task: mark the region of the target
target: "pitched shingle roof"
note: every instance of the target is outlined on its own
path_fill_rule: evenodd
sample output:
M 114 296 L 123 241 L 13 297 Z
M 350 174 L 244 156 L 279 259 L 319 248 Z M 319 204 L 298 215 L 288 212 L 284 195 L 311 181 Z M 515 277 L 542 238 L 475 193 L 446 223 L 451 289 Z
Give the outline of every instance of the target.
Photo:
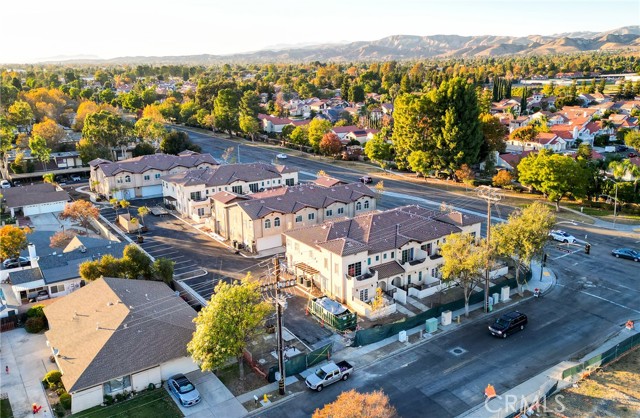
M 40 184 L 28 185 L 3 189 L 2 193 L 6 202 L 6 207 L 13 208 L 23 207 L 28 205 L 32 205 L 57 202 L 66 202 L 70 200 L 69 194 L 65 190 L 60 190 L 54 185 L 46 183 L 42 183 Z
M 248 164 L 236 164 L 222 165 L 209 168 L 192 170 L 184 172 L 167 175 L 162 177 L 163 180 L 172 183 L 180 184 L 186 186 L 204 185 L 206 187 L 210 187 L 228 185 L 237 181 L 250 182 L 282 178 L 282 174 L 295 172 L 296 170 L 285 166 L 279 165 L 276 166 L 264 163 L 252 163 Z
M 307 184 L 299 185 L 277 190 L 277 196 L 263 197 L 272 191 L 265 191 L 264 194 L 254 194 L 252 199 L 247 201 L 238 203 L 239 207 L 248 214 L 251 219 L 259 219 L 273 212 L 280 213 L 294 213 L 306 207 L 310 207 L 316 209 L 325 208 L 334 203 L 338 202 L 349 203 L 354 202 L 365 196 L 375 198 L 375 194 L 367 187 L 361 183 L 350 183 L 352 184 L 340 185 L 330 188 L 320 187 L 314 184 Z
M 43 276 L 41 270 L 38 268 L 30 268 L 24 270 L 16 271 L 9 273 L 8 277 L 9 281 L 12 285 L 18 285 L 31 282 L 33 281 L 42 280 Z
M 79 277 L 79 265 L 86 261 L 96 260 L 105 255 L 110 254 L 117 258 L 122 257 L 126 244 L 119 242 L 112 243 L 103 239 L 106 245 L 90 247 L 86 248 L 84 252 L 78 249 L 65 253 L 40 257 L 38 261 L 38 264 L 44 276 L 45 282 L 48 284 Z
M 378 278 L 381 279 L 387 278 L 401 274 L 405 272 L 405 269 L 395 260 L 390 262 L 370 267 L 370 270 L 377 271 L 378 273 Z
M 156 366 L 187 355 L 186 346 L 196 328 L 192 321 L 197 313 L 164 283 L 151 281 L 104 278 L 95 281 L 45 307 L 45 312 L 49 325 L 49 330 L 46 335 L 51 347 L 58 352 L 58 363 L 63 373 L 62 380 L 69 393 L 95 386 L 112 379 Z
M 326 222 L 321 225 L 296 229 L 284 234 L 312 246 L 326 249 L 331 252 L 341 255 L 347 255 L 365 251 L 369 253 L 377 253 L 399 248 L 411 241 L 424 242 L 462 231 L 456 225 L 456 215 L 444 216 L 439 212 L 435 212 L 416 205 L 411 205 L 390 210 L 367 213 L 354 218 L 331 222 Z M 471 215 L 463 216 L 459 221 L 460 225 L 472 224 L 482 220 Z
M 91 160 L 90 166 L 99 166 L 107 177 L 123 172 L 136 173 L 142 173 L 149 170 L 167 171 L 177 167 L 192 168 L 204 163 L 215 165 L 220 164 L 209 154 L 199 154 L 191 152 L 180 155 L 160 154 L 146 155 L 116 162 L 104 162 L 104 160 Z

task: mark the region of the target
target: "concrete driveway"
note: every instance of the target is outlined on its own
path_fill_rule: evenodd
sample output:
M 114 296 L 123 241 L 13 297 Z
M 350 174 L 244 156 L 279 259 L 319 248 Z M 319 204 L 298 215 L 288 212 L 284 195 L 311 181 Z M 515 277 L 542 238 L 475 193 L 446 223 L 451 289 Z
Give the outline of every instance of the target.
M 197 370 L 186 374 L 186 376 L 195 386 L 201 395 L 202 401 L 198 404 L 192 407 L 185 408 L 179 403 L 174 395 L 168 390 L 166 382 L 164 386 L 168 392 L 185 417 L 202 418 L 238 418 L 246 416 L 247 411 L 242 405 L 215 375 L 210 372 L 202 372 Z
M 7 394 L 15 418 L 32 417 L 31 406 L 34 402 L 43 407 L 39 414 L 44 417 L 53 417 L 46 400 L 45 395 L 41 382 L 42 379 L 47 372 L 56 369 L 56 365 L 49 361 L 50 350 L 46 345 L 46 339 L 44 334 L 29 334 L 22 327 L 1 334 L 0 370 L 2 374 L 0 392 Z M 9 366 L 9 375 L 5 371 L 5 366 Z

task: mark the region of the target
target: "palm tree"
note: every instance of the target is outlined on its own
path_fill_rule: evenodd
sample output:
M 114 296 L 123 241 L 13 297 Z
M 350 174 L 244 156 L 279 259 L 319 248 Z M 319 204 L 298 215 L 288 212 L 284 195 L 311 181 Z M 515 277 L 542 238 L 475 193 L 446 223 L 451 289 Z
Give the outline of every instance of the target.
M 627 176 L 633 177 L 634 185 L 634 193 L 637 193 L 637 183 L 640 176 L 640 167 L 639 167 L 632 163 L 629 159 L 626 159 L 621 161 L 612 161 L 609 165 L 609 169 L 612 171 L 613 175 L 617 180 L 622 179 Z

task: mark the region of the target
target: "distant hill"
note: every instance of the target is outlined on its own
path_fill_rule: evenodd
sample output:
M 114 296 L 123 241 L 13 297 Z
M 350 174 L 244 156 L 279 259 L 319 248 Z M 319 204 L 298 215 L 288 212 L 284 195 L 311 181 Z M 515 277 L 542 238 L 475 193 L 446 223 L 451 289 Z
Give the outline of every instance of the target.
M 372 41 L 363 41 L 341 44 L 312 45 L 301 47 L 293 47 L 279 46 L 275 48 L 248 53 L 227 55 L 200 55 L 149 57 L 142 56 L 132 57 L 123 57 L 106 60 L 83 59 L 79 60 L 52 60 L 47 62 L 121 64 L 188 64 L 205 65 L 231 62 L 246 62 L 251 63 L 329 61 L 340 62 L 359 61 L 407 60 L 454 57 L 487 57 L 492 56 L 571 53 L 591 51 L 640 51 L 640 26 L 628 26 L 605 32 L 573 32 L 548 36 L 532 35 L 524 37 L 494 36 L 490 35 L 476 36 L 443 35 L 423 36 L 396 35 Z

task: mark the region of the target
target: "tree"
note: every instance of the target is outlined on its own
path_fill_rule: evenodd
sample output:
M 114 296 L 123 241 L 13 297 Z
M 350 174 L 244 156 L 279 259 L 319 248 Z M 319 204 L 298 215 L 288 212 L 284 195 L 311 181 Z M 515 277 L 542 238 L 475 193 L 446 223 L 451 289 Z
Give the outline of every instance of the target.
M 237 130 L 239 125 L 238 116 L 239 106 L 236 91 L 232 89 L 221 89 L 215 99 L 213 112 L 214 118 L 214 125 L 216 129 L 228 132 L 230 139 L 232 136 L 232 131 Z
M 255 135 L 260 129 L 260 125 L 257 118 L 259 111 L 260 113 L 259 96 L 253 91 L 246 91 L 241 98 L 239 106 L 239 128 L 245 133 L 250 135 L 253 141 Z
M 371 308 L 374 312 L 380 309 L 385 306 L 385 304 L 384 293 L 380 287 L 376 288 L 375 296 L 371 302 Z
M 502 154 L 506 149 L 505 137 L 506 138 L 508 134 L 508 128 L 502 124 L 498 118 L 490 114 L 480 114 L 480 122 L 483 138 L 483 142 L 479 152 L 479 160 L 485 160 L 489 154 L 497 151 Z
M 445 242 L 441 247 L 441 252 L 444 262 L 441 269 L 444 281 L 450 281 L 460 286 L 463 290 L 465 305 L 465 316 L 469 317 L 469 299 L 474 288 L 482 282 L 483 278 L 483 272 L 486 265 L 487 253 L 486 243 L 482 242 L 478 245 L 475 244 L 475 239 L 472 235 L 464 233 L 452 234 L 447 237 Z
M 132 156 L 135 157 L 146 155 L 152 155 L 156 153 L 156 149 L 151 143 L 145 142 L 141 142 L 137 144 L 136 145 L 132 152 Z
M 85 229 L 88 233 L 88 225 L 91 219 L 97 219 L 99 212 L 98 208 L 88 201 L 82 200 L 78 200 L 71 203 L 67 203 L 59 217 L 61 219 L 70 219 L 79 222 Z
M 516 269 L 516 281 L 519 287 L 519 291 L 522 295 L 522 285 L 520 279 L 520 270 L 530 265 L 532 259 L 536 254 L 540 254 L 548 238 L 548 234 L 555 223 L 555 216 L 546 204 L 535 202 L 520 211 L 513 212 L 506 223 L 499 224 L 492 228 L 491 247 L 496 254 L 508 257 L 514 262 Z
M 112 158 L 110 149 L 101 146 L 97 146 L 94 144 L 90 140 L 86 138 L 82 138 L 76 145 L 76 150 L 77 150 L 82 161 L 86 164 L 95 159 L 99 158 L 106 159 L 110 159 Z
M 130 202 L 125 199 L 121 199 L 118 203 L 121 208 L 127 210 L 127 214 L 131 214 L 129 212 L 129 208 L 131 204 Z
M 3 260 L 9 258 L 13 258 L 18 257 L 21 251 L 27 248 L 28 243 L 26 235 L 32 232 L 27 228 L 23 229 L 12 225 L 6 225 L 0 228 L 0 258 Z
M 32 109 L 30 105 L 25 101 L 19 100 L 9 106 L 7 115 L 9 121 L 13 124 L 17 126 L 23 126 L 30 127 L 34 119 L 34 114 Z
M 410 167 L 409 156 L 414 152 L 425 151 L 425 139 L 426 135 L 424 115 L 426 114 L 425 101 L 424 99 L 412 94 L 402 94 L 395 99 L 394 106 L 394 111 L 393 115 L 394 125 L 392 140 L 396 155 L 395 160 L 399 169 L 403 170 Z M 411 164 L 411 169 L 417 172 L 412 165 Z M 422 157 L 428 157 L 425 153 Z
M 54 173 L 47 173 L 42 176 L 43 178 L 44 183 L 53 184 L 55 184 L 55 177 Z
M 59 231 L 50 237 L 50 248 L 60 248 L 62 249 L 66 247 L 75 236 L 75 234 L 70 231 Z
M 308 125 L 308 141 L 311 147 L 313 147 L 314 151 L 318 152 L 320 148 L 320 143 L 324 135 L 329 132 L 332 128 L 331 122 L 327 120 L 323 119 L 313 119 Z
M 389 128 L 385 127 L 379 132 L 374 135 L 373 138 L 365 143 L 364 151 L 366 156 L 371 160 L 379 164 L 384 171 L 393 157 L 393 147 L 388 141 L 388 136 Z
M 46 170 L 46 163 L 50 160 L 51 150 L 47 146 L 46 140 L 42 137 L 35 135 L 29 139 L 29 147 L 31 151 L 31 155 L 35 157 L 42 163 L 43 170 Z
M 65 137 L 65 133 L 63 128 L 53 120 L 46 117 L 43 122 L 37 123 L 33 125 L 32 131 L 32 135 L 41 137 L 46 140 L 47 147 L 53 149 L 58 146 L 60 141 Z
M 626 145 L 633 148 L 637 150 L 640 150 L 640 132 L 632 130 L 628 130 L 624 135 L 624 141 Z
M 538 133 L 534 126 L 528 125 L 523 127 L 515 129 L 510 135 L 510 139 L 518 140 L 522 145 L 523 152 L 525 148 L 527 142 L 531 142 L 537 137 Z
M 308 140 L 308 129 L 303 126 L 298 126 L 290 133 L 290 139 L 291 143 L 298 145 L 302 148 L 304 146 L 308 145 L 309 141 Z
M 331 132 L 327 132 L 329 133 L 324 134 L 320 142 L 319 147 L 320 152 L 324 155 L 328 155 L 333 156 L 337 155 L 342 149 L 342 144 L 338 136 Z
M 497 187 L 507 188 L 511 186 L 513 178 L 513 177 L 509 171 L 505 170 L 500 170 L 492 179 L 492 184 Z
M 353 389 L 340 394 L 335 401 L 326 405 L 321 409 L 316 409 L 311 418 L 392 418 L 397 417 L 396 409 L 390 404 L 388 397 L 380 390 L 369 393 L 359 393 Z
M 131 279 L 137 279 L 141 277 L 147 279 L 151 277 L 151 273 L 152 271 L 150 258 L 135 244 L 129 244 L 124 248 L 123 255 L 121 259 L 122 267 L 127 277 Z
M 160 150 L 164 153 L 169 154 L 176 155 L 185 150 L 189 150 L 200 153 L 201 149 L 198 145 L 191 142 L 187 133 L 182 131 L 171 130 L 163 139 L 160 144 Z
M 466 164 L 463 164 L 459 169 L 455 171 L 455 174 L 456 178 L 463 182 L 464 184 L 473 185 L 473 182 L 475 178 L 475 174 L 471 168 Z
M 131 136 L 132 132 L 132 128 L 130 124 L 126 122 L 120 117 L 106 110 L 98 111 L 100 112 L 88 114 L 84 122 L 82 133 L 83 138 L 91 141 L 94 145 L 110 149 L 116 146 L 125 138 Z
M 162 139 L 167 133 L 167 131 L 163 124 L 151 118 L 141 118 L 135 123 L 134 127 L 134 131 L 137 136 L 149 141 L 158 141 Z
M 153 277 L 157 280 L 165 282 L 166 284 L 170 284 L 173 279 L 175 262 L 169 259 L 165 258 L 159 258 L 154 261 L 152 267 L 152 271 Z
M 140 216 L 143 226 L 144 224 L 144 217 L 148 215 L 150 212 L 149 208 L 146 206 L 140 206 L 137 211 L 139 216 Z
M 620 161 L 611 161 L 608 166 L 609 170 L 613 173 L 614 177 L 619 180 L 626 176 L 633 178 L 634 190 L 634 194 L 637 193 L 637 184 L 640 177 L 640 167 L 639 167 L 632 163 L 629 159 L 627 159 Z
M 546 150 L 542 150 L 537 154 L 531 154 L 521 160 L 517 167 L 518 171 L 519 181 L 526 186 L 530 186 L 543 193 L 550 201 L 555 203 L 556 209 L 559 212 L 559 202 L 564 196 L 569 195 L 579 198 L 586 196 L 587 183 L 590 179 L 586 168 L 571 157 L 566 155 L 553 154 Z
M 208 305 L 201 310 L 195 320 L 196 330 L 191 341 L 187 344 L 187 350 L 203 371 L 211 371 L 225 364 L 230 357 L 236 357 L 239 366 L 240 378 L 244 380 L 243 352 L 248 342 L 272 309 L 268 303 L 263 301 L 257 282 L 250 282 L 250 274 L 240 283 L 229 284 L 220 280 Z

